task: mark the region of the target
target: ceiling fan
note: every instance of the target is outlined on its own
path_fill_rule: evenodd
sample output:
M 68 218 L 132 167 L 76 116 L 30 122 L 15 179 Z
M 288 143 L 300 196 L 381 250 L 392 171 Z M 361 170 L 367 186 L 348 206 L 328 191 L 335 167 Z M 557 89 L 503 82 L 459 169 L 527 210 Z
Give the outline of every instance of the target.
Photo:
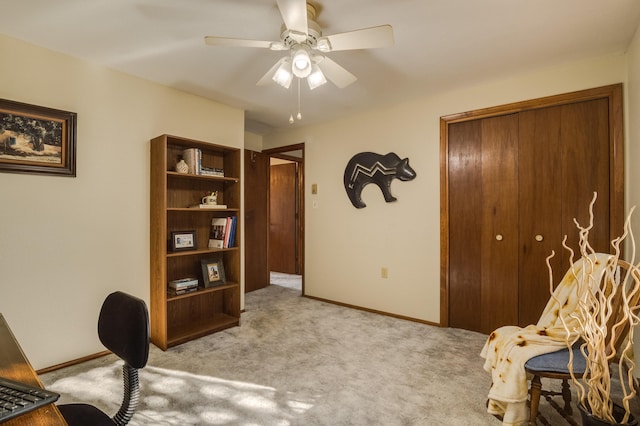
M 326 83 L 327 79 L 342 89 L 357 80 L 357 77 L 323 54 L 337 51 L 386 47 L 394 44 L 393 29 L 389 24 L 324 36 L 315 19 L 318 10 L 314 5 L 303 0 L 277 0 L 277 4 L 283 19 L 284 23 L 279 41 L 267 41 L 211 36 L 204 37 L 207 45 L 264 48 L 276 51 L 288 51 L 288 54 L 276 62 L 266 74 L 258 81 L 256 85 L 266 85 L 274 82 L 288 89 L 294 76 L 300 79 L 306 78 L 311 90 Z

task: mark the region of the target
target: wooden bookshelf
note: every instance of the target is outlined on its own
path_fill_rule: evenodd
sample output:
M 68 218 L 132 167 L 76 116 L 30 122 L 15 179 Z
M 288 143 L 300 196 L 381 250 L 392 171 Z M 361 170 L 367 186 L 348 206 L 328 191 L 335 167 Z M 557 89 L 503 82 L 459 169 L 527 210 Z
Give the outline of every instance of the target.
M 240 324 L 240 218 L 240 149 L 168 135 L 162 135 L 151 140 L 150 265 L 151 270 L 150 301 L 151 341 L 162 350 Z M 233 247 L 221 249 L 208 248 L 208 242 L 212 218 L 236 216 L 238 222 Z M 208 176 L 175 172 L 175 166 L 186 148 L 199 148 L 202 153 L 202 166 L 224 169 L 224 176 Z M 226 279 L 225 283 L 217 286 L 204 288 L 201 267 L 201 259 L 222 258 Z M 170 232 L 195 231 L 197 246 L 192 250 L 170 252 L 169 247 Z M 187 277 L 197 277 L 200 283 L 197 291 L 179 295 L 168 295 L 168 281 Z M 198 209 L 189 207 L 199 203 L 202 197 L 213 191 L 218 191 L 218 204 L 228 205 L 226 209 Z

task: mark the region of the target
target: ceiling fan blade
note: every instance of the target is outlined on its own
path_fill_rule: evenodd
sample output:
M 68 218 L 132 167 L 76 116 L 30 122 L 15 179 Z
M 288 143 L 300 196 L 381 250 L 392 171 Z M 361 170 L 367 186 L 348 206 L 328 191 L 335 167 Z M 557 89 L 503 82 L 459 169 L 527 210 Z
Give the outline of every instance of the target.
M 279 66 L 284 62 L 285 58 L 282 58 L 276 62 L 260 79 L 256 84 L 258 86 L 265 86 L 274 83 L 273 78 L 274 75 Z
M 261 48 L 265 48 L 273 50 L 283 50 L 284 48 L 281 42 L 264 41 L 256 40 L 223 37 L 211 36 L 205 36 L 205 43 L 208 45 L 221 46 L 244 47 Z
M 338 88 L 342 88 L 346 87 L 356 81 L 357 77 L 335 62 L 327 57 L 323 57 L 317 64 L 320 69 L 327 79 L 334 83 Z
M 307 10 L 306 0 L 277 0 L 277 4 L 287 29 L 295 33 L 304 34 L 306 40 L 306 36 L 308 33 Z
M 391 25 L 383 25 L 374 27 L 351 31 L 327 36 L 320 39 L 325 38 L 329 41 L 330 47 L 327 51 L 336 51 L 387 47 L 394 44 L 393 29 Z

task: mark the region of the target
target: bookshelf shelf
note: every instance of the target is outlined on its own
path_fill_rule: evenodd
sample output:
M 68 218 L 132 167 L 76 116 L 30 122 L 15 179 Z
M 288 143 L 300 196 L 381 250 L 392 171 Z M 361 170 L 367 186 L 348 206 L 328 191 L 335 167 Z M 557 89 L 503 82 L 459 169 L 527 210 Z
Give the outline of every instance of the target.
M 227 282 L 226 284 L 207 288 L 200 288 L 196 291 L 176 296 L 167 296 L 167 303 L 178 300 L 193 297 L 199 297 L 205 293 L 223 291 L 237 286 L 240 284 L 233 282 Z
M 196 250 L 185 251 L 169 253 L 167 254 L 167 258 L 175 257 L 192 256 L 199 256 L 203 254 L 213 254 L 225 252 L 230 251 L 235 251 L 239 250 L 239 247 L 232 247 L 230 248 L 203 248 Z
M 240 324 L 240 223 L 236 227 L 235 243 L 230 248 L 208 248 L 212 219 L 236 216 L 238 222 L 241 218 L 240 201 L 240 153 L 239 149 L 168 135 L 163 135 L 151 140 L 151 200 L 150 211 L 151 257 L 150 266 L 151 272 L 150 295 L 151 341 L 162 350 Z M 184 149 L 195 148 L 200 149 L 202 167 L 224 169 L 224 176 L 209 176 L 174 172 L 175 164 L 181 159 Z M 222 259 L 226 280 L 224 284 L 204 289 L 203 284 L 201 260 Z M 168 242 L 171 232 L 186 232 L 195 232 L 196 245 L 193 250 L 170 252 Z M 168 281 L 197 276 L 200 286 L 197 291 L 179 295 L 168 295 Z M 225 209 L 197 208 L 189 207 L 199 203 L 204 194 L 218 192 L 218 203 L 228 205 Z
M 219 176 L 211 176 L 199 175 L 180 173 L 172 171 L 167 171 L 167 176 L 173 178 L 195 180 L 216 181 L 220 181 L 239 182 L 239 179 L 235 177 Z
M 198 321 L 193 321 L 187 325 L 175 330 L 171 330 L 171 337 L 168 341 L 168 346 L 175 346 L 203 336 L 217 332 L 238 325 L 238 319 L 232 316 L 221 314 L 216 314 L 215 316 Z

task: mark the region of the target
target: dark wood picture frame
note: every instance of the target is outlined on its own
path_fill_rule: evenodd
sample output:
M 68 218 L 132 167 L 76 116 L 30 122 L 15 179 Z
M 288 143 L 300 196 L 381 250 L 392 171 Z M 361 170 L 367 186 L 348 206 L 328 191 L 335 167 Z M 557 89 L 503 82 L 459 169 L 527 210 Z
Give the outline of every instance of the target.
M 174 231 L 170 233 L 169 250 L 173 252 L 191 250 L 197 250 L 197 236 L 196 231 Z
M 221 285 L 226 283 L 226 279 L 225 274 L 223 260 L 222 258 L 214 258 L 212 259 L 202 259 L 201 261 L 204 287 L 206 288 Z
M 75 113 L 3 99 L 0 99 L 0 172 L 37 174 L 41 174 L 72 177 L 76 177 L 76 130 L 77 114 Z

